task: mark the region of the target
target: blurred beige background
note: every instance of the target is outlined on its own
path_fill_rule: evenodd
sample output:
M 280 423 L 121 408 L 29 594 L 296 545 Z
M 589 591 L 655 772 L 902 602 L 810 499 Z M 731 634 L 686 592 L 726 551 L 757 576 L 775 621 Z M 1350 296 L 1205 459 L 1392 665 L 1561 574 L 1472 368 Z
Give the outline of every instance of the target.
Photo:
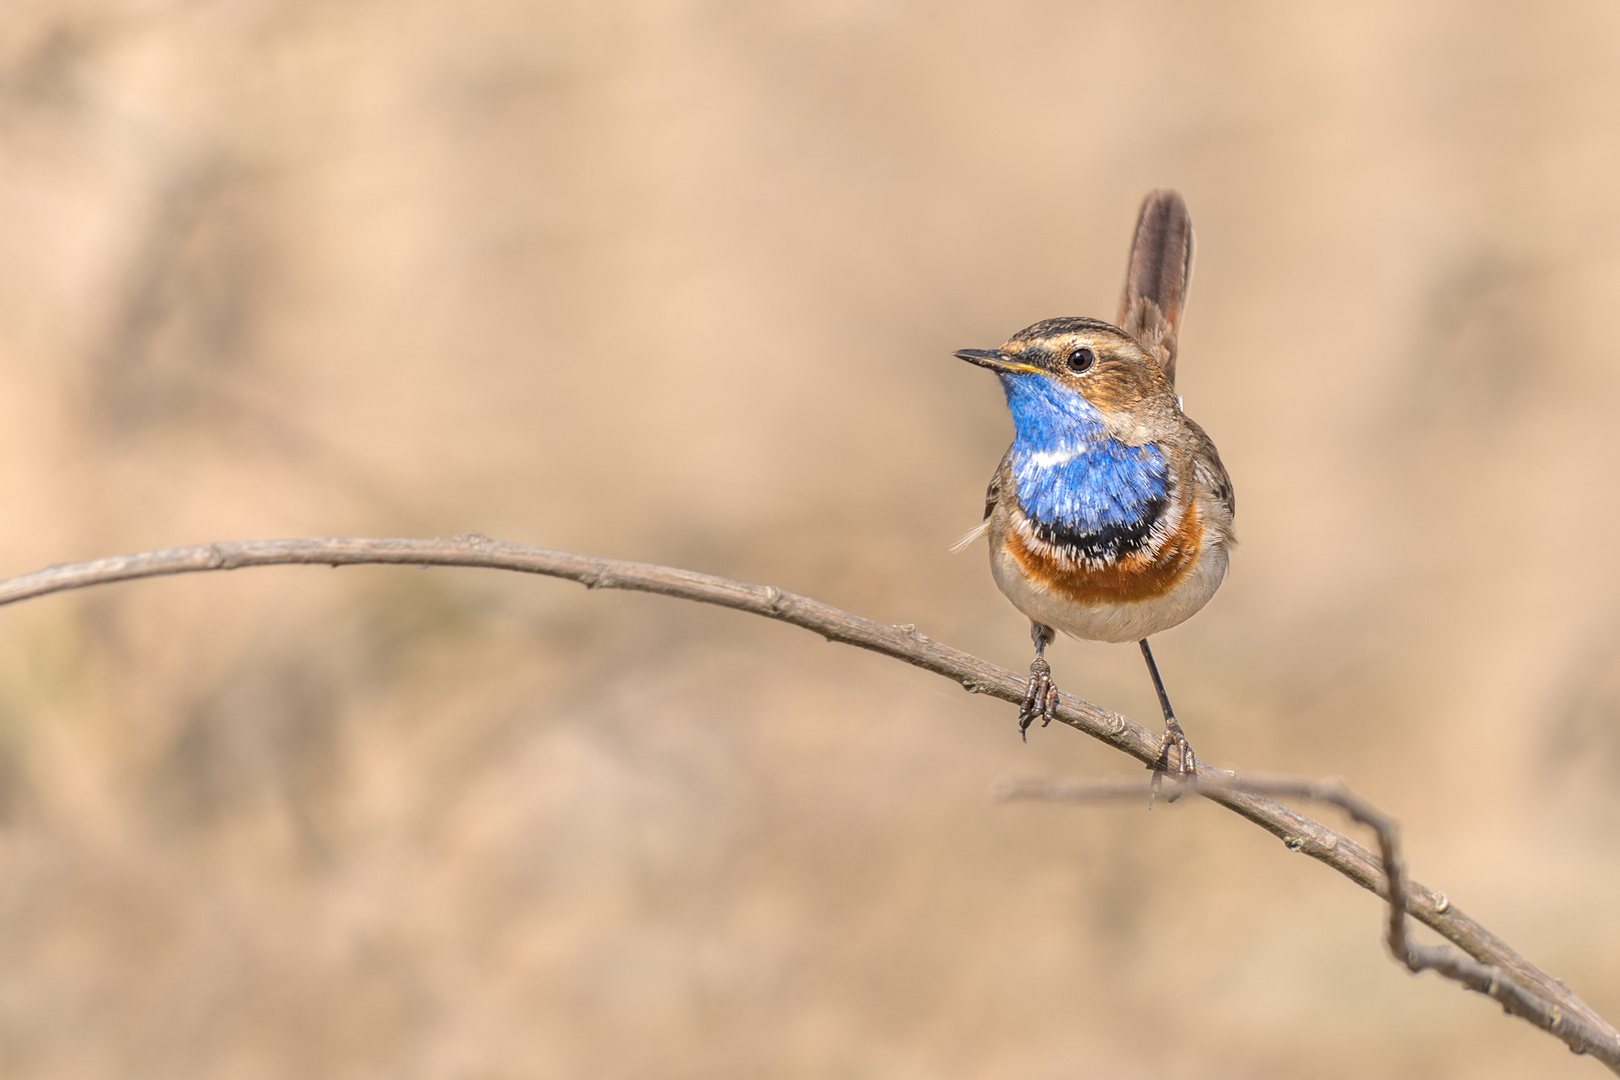
M 1136 202 L 1153 185 L 1185 192 L 1201 242 L 1180 367 L 1188 410 L 1215 436 L 1238 487 L 1241 548 L 1222 594 L 1157 649 L 1199 754 L 1247 769 L 1342 775 L 1406 824 L 1411 869 L 1610 1015 L 1620 1012 L 1620 585 L 1614 403 L 1620 390 L 1620 11 L 1611 4 L 1003 3 L 132 2 L 13 0 L 0 17 L 0 571 L 214 538 L 485 534 L 768 581 L 1023 667 L 1028 629 L 992 586 L 982 552 L 950 556 L 1011 433 L 994 379 L 949 357 L 1054 314 L 1112 314 Z M 288 568 L 129 584 L 0 610 L 0 1072 L 9 1077 L 1596 1077 L 1602 1068 L 1434 977 L 1408 978 L 1383 955 L 1376 899 L 1210 806 L 993 807 L 996 777 L 1127 772 L 1129 763 L 1063 729 L 1017 741 L 1012 708 L 796 630 L 698 606 L 485 572 Z M 1053 654 L 1060 686 L 1154 723 L 1157 710 L 1135 649 L 1061 642 Z

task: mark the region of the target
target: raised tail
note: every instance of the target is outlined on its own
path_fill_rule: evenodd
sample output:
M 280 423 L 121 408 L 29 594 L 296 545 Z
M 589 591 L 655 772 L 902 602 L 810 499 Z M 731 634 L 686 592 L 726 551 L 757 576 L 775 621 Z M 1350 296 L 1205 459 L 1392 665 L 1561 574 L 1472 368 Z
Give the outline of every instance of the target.
M 1181 195 L 1172 189 L 1151 190 L 1142 203 L 1135 231 L 1116 324 L 1156 356 L 1173 386 L 1175 379 L 1178 330 L 1192 275 L 1195 245 L 1190 216 Z

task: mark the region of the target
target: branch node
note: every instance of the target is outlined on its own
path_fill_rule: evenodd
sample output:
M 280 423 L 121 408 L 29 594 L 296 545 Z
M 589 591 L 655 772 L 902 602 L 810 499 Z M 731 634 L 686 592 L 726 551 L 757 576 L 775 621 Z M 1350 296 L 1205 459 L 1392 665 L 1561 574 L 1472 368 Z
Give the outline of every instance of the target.
M 1305 842 L 1304 838 L 1299 836 L 1291 836 L 1283 838 L 1285 846 L 1292 852 L 1299 852 L 1303 849 Z
M 1449 899 L 1444 892 L 1436 891 L 1432 895 L 1434 906 L 1435 913 L 1444 913 L 1449 909 L 1450 905 Z
M 966 693 L 975 694 L 979 693 L 980 689 L 978 682 L 973 677 L 961 679 L 961 684 Z

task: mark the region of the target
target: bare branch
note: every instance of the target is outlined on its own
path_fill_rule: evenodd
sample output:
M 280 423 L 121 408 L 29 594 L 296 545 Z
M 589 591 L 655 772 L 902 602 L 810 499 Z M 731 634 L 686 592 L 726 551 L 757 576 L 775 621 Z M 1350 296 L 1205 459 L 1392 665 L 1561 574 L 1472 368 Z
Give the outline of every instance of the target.
M 1620 1075 L 1620 1040 L 1577 1016 L 1567 1016 L 1559 1005 L 1527 990 L 1501 969 L 1483 964 L 1444 946 L 1425 946 L 1410 942 L 1406 930 L 1406 879 L 1400 851 L 1398 828 L 1392 820 L 1338 781 L 1286 777 L 1242 778 L 1228 774 L 1177 783 L 1168 790 L 1171 798 L 1190 792 L 1208 797 L 1213 793 L 1241 792 L 1256 795 L 1294 797 L 1334 805 L 1377 834 L 1385 880 L 1394 884 L 1383 893 L 1389 901 L 1386 943 L 1392 957 L 1414 973 L 1431 970 L 1502 1003 L 1504 1010 L 1563 1040 L 1575 1054 L 1590 1054 Z M 1028 800 L 1079 803 L 1151 797 L 1157 786 L 1137 781 L 1110 780 L 1097 782 L 1057 783 L 1042 781 L 1014 781 L 997 785 L 994 794 L 1001 801 Z
M 322 538 L 222 542 L 60 565 L 0 582 L 0 605 L 94 585 L 166 575 L 288 564 L 330 565 L 393 564 L 501 569 L 569 579 L 593 588 L 613 588 L 660 594 L 752 613 L 814 631 L 829 640 L 864 648 L 957 681 L 967 690 L 1015 703 L 1024 699 L 1025 677 L 928 638 L 911 625 L 885 625 L 779 589 L 676 568 L 604 558 L 495 541 L 476 533 L 445 540 Z M 1591 1029 L 1590 1048 L 1620 1054 L 1620 1033 L 1575 995 L 1445 899 L 1396 872 L 1393 911 L 1400 907 L 1453 943 L 1491 974 L 1483 990 L 1512 1008 L 1549 1007 L 1549 1030 L 1557 1032 L 1578 1020 Z M 1276 801 L 1259 787 L 1214 783 L 1199 793 L 1278 836 L 1290 850 L 1307 854 L 1382 897 L 1391 896 L 1385 866 L 1398 867 L 1398 860 L 1380 859 L 1356 841 Z M 1159 735 L 1123 716 L 1064 693 L 1055 718 L 1150 765 L 1159 754 Z M 1481 975 L 1453 953 L 1451 959 L 1422 962 L 1474 987 Z M 1510 995 L 1526 990 L 1523 1003 Z M 1306 795 L 1291 788 L 1278 794 Z

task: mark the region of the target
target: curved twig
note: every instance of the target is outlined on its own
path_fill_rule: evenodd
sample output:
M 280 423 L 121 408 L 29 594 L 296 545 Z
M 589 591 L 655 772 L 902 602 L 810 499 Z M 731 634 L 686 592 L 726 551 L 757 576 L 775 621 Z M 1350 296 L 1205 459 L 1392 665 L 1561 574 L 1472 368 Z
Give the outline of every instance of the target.
M 166 575 L 288 564 L 342 565 L 393 564 L 501 569 L 569 579 L 593 588 L 613 588 L 659 594 L 736 609 L 813 630 L 827 639 L 864 648 L 952 679 L 969 691 L 1021 703 L 1025 690 L 1025 677 L 928 638 L 911 625 L 885 625 L 779 589 L 671 567 L 610 559 L 503 542 L 472 533 L 447 540 L 316 538 L 211 543 L 55 566 L 0 582 L 0 605 L 93 585 Z M 1558 981 L 1529 962 L 1439 894 L 1409 880 L 1399 882 L 1405 910 L 1485 966 L 1497 970 L 1565 1016 L 1580 1018 L 1598 1034 L 1591 1046 L 1605 1046 L 1620 1056 L 1620 1033 Z M 1354 840 L 1258 792 L 1216 784 L 1203 795 L 1281 838 L 1290 850 L 1305 853 L 1380 896 L 1388 896 L 1387 879 L 1379 858 Z M 1055 718 L 1150 765 L 1159 755 L 1160 736 L 1128 718 L 1065 693 Z
M 1508 1012 L 1561 1039 L 1574 1053 L 1591 1055 L 1620 1075 L 1620 1042 L 1580 1017 L 1566 1015 L 1561 1007 L 1526 989 L 1501 969 L 1478 962 L 1446 946 L 1426 946 L 1412 942 L 1407 935 L 1405 869 L 1400 855 L 1399 832 L 1393 820 L 1336 780 L 1277 777 L 1255 778 L 1222 775 L 1182 782 L 1169 789 L 1172 797 L 1188 792 L 1204 795 L 1237 791 L 1251 794 L 1300 798 L 1333 805 L 1376 833 L 1386 879 L 1396 885 L 1384 893 L 1389 902 L 1385 940 L 1392 957 L 1415 974 L 1429 969 L 1497 1001 Z M 1081 803 L 1150 797 L 1156 788 L 1140 781 L 1112 780 L 1062 783 L 1036 780 L 998 784 L 994 793 L 1000 801 L 1024 800 Z

